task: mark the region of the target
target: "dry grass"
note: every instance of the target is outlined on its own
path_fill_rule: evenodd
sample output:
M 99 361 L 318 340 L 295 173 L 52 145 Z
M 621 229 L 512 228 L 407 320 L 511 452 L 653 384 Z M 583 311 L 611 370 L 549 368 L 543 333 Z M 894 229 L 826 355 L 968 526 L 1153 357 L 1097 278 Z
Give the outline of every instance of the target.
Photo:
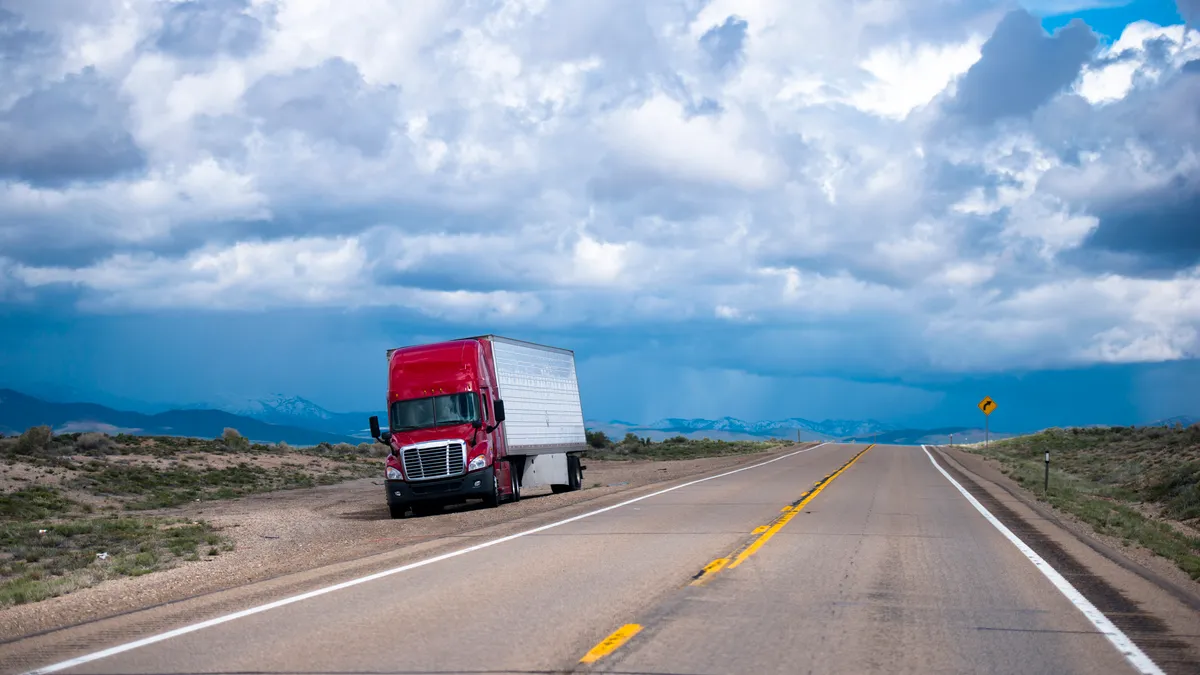
M 331 484 L 381 473 L 381 462 L 373 456 L 378 451 L 368 444 L 303 448 L 250 444 L 234 432 L 213 440 L 191 438 L 118 436 L 112 437 L 94 433 L 45 436 L 40 434 L 0 440 L 0 459 L 8 465 L 0 474 L 0 487 L 11 489 L 37 483 L 73 493 L 81 502 L 93 497 L 127 510 L 166 508 L 198 500 L 225 499 L 256 493 Z
M 1124 427 L 1053 429 L 1032 435 L 992 443 L 988 449 L 976 445 L 964 449 L 999 460 L 1005 473 L 1042 500 L 1089 523 L 1097 531 L 1143 547 L 1169 559 L 1195 579 L 1200 579 L 1200 537 L 1195 536 L 1195 526 L 1200 524 L 1200 425 L 1188 428 Z M 1051 452 L 1050 493 L 1043 492 L 1044 452 Z
M 173 566 L 183 560 L 199 560 L 201 546 L 207 547 L 210 555 L 233 549 L 231 543 L 205 523 L 163 518 L 100 517 L 87 514 L 85 508 L 54 489 L 43 486 L 33 486 L 5 494 L 0 500 L 0 607 L 37 601 L 66 593 L 115 577 L 138 576 Z
M 225 499 L 255 493 L 331 484 L 381 473 L 380 446 L 323 445 L 305 448 L 251 444 L 231 429 L 217 439 L 117 436 L 95 433 L 54 435 L 45 427 L 31 429 L 17 439 L 0 437 L 0 607 L 42 600 L 121 576 L 139 576 L 233 549 L 231 541 L 203 522 L 164 517 L 131 517 L 120 513 L 177 506 L 192 501 Z

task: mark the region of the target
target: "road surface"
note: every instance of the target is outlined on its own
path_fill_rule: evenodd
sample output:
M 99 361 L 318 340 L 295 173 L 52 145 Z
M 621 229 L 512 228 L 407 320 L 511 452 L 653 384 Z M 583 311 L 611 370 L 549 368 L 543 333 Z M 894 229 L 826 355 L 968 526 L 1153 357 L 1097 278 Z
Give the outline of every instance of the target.
M 1124 634 L 1104 635 L 1105 618 L 1089 619 L 1084 609 L 973 503 L 923 448 L 827 444 L 724 475 L 703 479 L 498 540 L 468 542 L 448 554 L 314 591 L 309 596 L 284 598 L 178 622 L 140 645 L 127 636 L 43 654 L 38 665 L 69 673 L 491 673 L 572 672 L 651 673 L 1153 673 L 1158 666 L 1135 647 L 1129 655 L 1119 649 Z

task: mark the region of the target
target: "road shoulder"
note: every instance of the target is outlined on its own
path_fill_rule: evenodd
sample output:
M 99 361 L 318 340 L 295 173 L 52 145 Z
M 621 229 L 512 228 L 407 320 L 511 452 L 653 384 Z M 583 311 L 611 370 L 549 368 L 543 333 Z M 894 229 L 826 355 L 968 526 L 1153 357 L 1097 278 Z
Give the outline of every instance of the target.
M 947 448 L 929 447 L 937 461 L 997 518 L 1048 562 L 1168 673 L 1196 672 L 1200 667 L 1200 614 L 1194 606 L 1199 601 L 1192 590 L 1156 570 L 1148 569 L 1110 544 L 1083 530 L 1086 526 L 1077 523 L 1072 527 L 1068 519 L 1022 494 L 1021 489 L 999 471 L 977 456 Z

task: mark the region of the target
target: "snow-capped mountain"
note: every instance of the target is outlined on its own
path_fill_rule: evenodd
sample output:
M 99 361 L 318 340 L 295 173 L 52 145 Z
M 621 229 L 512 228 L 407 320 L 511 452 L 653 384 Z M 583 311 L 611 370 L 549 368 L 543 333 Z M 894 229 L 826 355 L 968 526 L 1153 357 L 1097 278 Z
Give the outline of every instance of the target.
M 380 413 L 340 413 L 332 412 L 302 397 L 276 394 L 260 399 L 247 399 L 220 402 L 206 406 L 269 423 L 311 429 L 328 433 L 342 434 L 364 439 L 369 438 L 368 419 L 370 415 Z
M 298 396 L 288 396 L 280 394 L 275 394 L 262 399 L 243 401 L 239 406 L 232 406 L 223 408 L 229 412 L 255 418 L 279 416 L 300 419 L 309 419 L 328 420 L 334 418 L 335 414 L 308 400 Z

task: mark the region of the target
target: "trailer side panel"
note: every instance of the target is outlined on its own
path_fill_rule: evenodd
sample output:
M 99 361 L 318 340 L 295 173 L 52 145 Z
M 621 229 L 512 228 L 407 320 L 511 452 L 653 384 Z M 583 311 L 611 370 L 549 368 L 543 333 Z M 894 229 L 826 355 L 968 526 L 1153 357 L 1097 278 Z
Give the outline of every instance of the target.
M 490 336 L 500 398 L 504 399 L 506 416 L 505 431 L 510 453 L 529 455 L 586 450 L 586 437 L 573 352 Z

